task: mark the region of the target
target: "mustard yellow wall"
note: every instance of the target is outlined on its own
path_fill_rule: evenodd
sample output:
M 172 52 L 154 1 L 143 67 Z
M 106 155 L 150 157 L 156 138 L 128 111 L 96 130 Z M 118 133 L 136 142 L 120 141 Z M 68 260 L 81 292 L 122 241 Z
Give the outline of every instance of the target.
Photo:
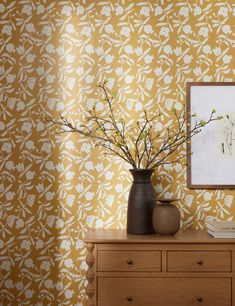
M 94 99 L 99 99 L 98 107 L 101 113 L 105 111 L 103 102 L 95 87 L 96 83 L 108 78 L 111 89 L 117 92 L 117 102 L 121 112 L 129 120 L 140 115 L 145 107 L 150 113 L 160 109 L 164 114 L 164 120 L 157 125 L 159 131 L 171 121 L 170 110 L 173 105 L 180 110 L 185 102 L 185 82 L 190 81 L 234 81 L 234 43 L 235 1 L 198 0 L 188 1 L 165 0 L 133 1 L 106 1 L 22 0 L 16 1 L 2 0 L 0 4 L 0 83 L 0 170 L 0 267 L 1 271 L 0 286 L 0 305 L 85 305 L 85 250 L 83 240 L 87 228 L 110 227 L 125 227 L 127 199 L 131 181 L 127 166 L 119 160 L 104 156 L 102 151 L 95 148 L 92 142 L 78 135 L 55 134 L 43 123 L 43 113 L 54 115 L 60 111 L 76 121 L 81 120 L 85 110 L 93 106 Z M 154 181 L 157 192 L 163 196 L 181 198 L 179 205 L 184 226 L 203 227 L 205 215 L 215 215 L 223 219 L 232 219 L 235 213 L 234 191 L 187 190 L 186 185 L 186 169 L 179 165 L 157 168 Z

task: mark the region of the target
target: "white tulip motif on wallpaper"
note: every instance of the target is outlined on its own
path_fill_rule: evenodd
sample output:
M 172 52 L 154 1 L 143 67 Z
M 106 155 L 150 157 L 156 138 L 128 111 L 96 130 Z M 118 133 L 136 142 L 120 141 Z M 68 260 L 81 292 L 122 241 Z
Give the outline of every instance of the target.
M 0 184 L 1 200 L 1 217 L 4 222 L 1 228 L 0 249 L 0 263 L 5 279 L 1 279 L 0 295 L 10 304 L 44 305 L 48 304 L 81 306 L 85 304 L 85 247 L 83 241 L 84 235 L 88 227 L 125 227 L 127 197 L 130 186 L 127 170 L 130 166 L 111 156 L 104 159 L 92 141 L 85 137 L 74 137 L 70 134 L 52 136 L 39 114 L 48 110 L 47 115 L 61 113 L 72 120 L 92 107 L 97 99 L 97 112 L 104 112 L 104 102 L 98 98 L 94 83 L 109 79 L 109 86 L 113 88 L 121 87 L 117 100 L 125 117 L 130 121 L 140 115 L 145 108 L 151 115 L 157 111 L 164 113 L 164 119 L 156 124 L 156 131 L 161 132 L 170 122 L 172 106 L 181 112 L 185 99 L 185 82 L 198 81 L 230 81 L 234 80 L 233 42 L 233 30 L 235 7 L 232 1 L 112 1 L 31 1 L 19 0 L 15 1 L 0 1 L 1 45 L 2 54 L 0 66 L 1 98 L 0 126 L 1 160 L 0 166 L 4 171 Z M 205 215 L 211 215 L 230 220 L 234 215 L 234 194 L 228 191 L 188 190 L 185 185 L 185 167 L 179 163 L 159 168 L 159 174 L 163 179 L 162 183 L 156 182 L 156 191 L 169 197 L 174 194 L 183 201 L 179 203 L 184 226 L 203 227 Z M 184 144 L 179 154 L 186 154 Z M 29 246 L 34 248 L 35 254 L 30 252 Z

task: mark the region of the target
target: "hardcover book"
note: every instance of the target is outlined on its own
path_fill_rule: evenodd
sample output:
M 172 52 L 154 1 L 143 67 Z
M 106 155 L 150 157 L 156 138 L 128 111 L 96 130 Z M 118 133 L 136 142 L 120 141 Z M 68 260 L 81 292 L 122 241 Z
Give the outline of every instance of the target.
M 213 231 L 208 228 L 207 230 L 209 234 L 215 238 L 235 238 L 235 232 L 231 232 L 217 231 Z
M 206 224 L 207 228 L 208 228 L 214 231 L 220 231 L 231 232 L 235 232 L 235 221 L 221 221 L 215 218 L 207 218 L 206 220 Z

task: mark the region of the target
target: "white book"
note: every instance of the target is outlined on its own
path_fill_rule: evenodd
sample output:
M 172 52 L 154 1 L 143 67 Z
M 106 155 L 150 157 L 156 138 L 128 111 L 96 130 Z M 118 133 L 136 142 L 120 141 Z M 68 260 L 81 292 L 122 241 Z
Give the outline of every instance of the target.
M 214 231 L 225 232 L 225 233 L 229 232 L 230 234 L 230 232 L 235 233 L 235 227 L 230 227 L 220 226 L 222 227 L 212 225 L 211 223 L 207 223 L 206 221 L 206 227 L 211 230 Z
M 235 233 L 231 232 L 223 232 L 213 231 L 209 229 L 207 229 L 208 233 L 215 238 L 234 238 L 235 240 Z
M 235 221 L 221 221 L 215 218 L 208 218 L 206 219 L 206 223 L 207 227 L 209 225 L 211 229 L 221 231 L 235 231 Z

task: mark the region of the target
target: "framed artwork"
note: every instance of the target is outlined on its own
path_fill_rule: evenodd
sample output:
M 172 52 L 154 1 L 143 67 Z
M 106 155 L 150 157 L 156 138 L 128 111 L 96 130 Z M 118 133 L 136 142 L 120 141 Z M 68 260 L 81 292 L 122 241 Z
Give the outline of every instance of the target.
M 200 133 L 192 137 L 187 144 L 187 185 L 189 188 L 224 189 L 231 189 L 235 188 L 235 82 L 192 82 L 187 84 L 187 131 L 194 126 L 196 122 L 208 120 L 213 110 L 216 111 L 213 116 L 223 116 L 222 119 L 211 122 L 203 128 Z

